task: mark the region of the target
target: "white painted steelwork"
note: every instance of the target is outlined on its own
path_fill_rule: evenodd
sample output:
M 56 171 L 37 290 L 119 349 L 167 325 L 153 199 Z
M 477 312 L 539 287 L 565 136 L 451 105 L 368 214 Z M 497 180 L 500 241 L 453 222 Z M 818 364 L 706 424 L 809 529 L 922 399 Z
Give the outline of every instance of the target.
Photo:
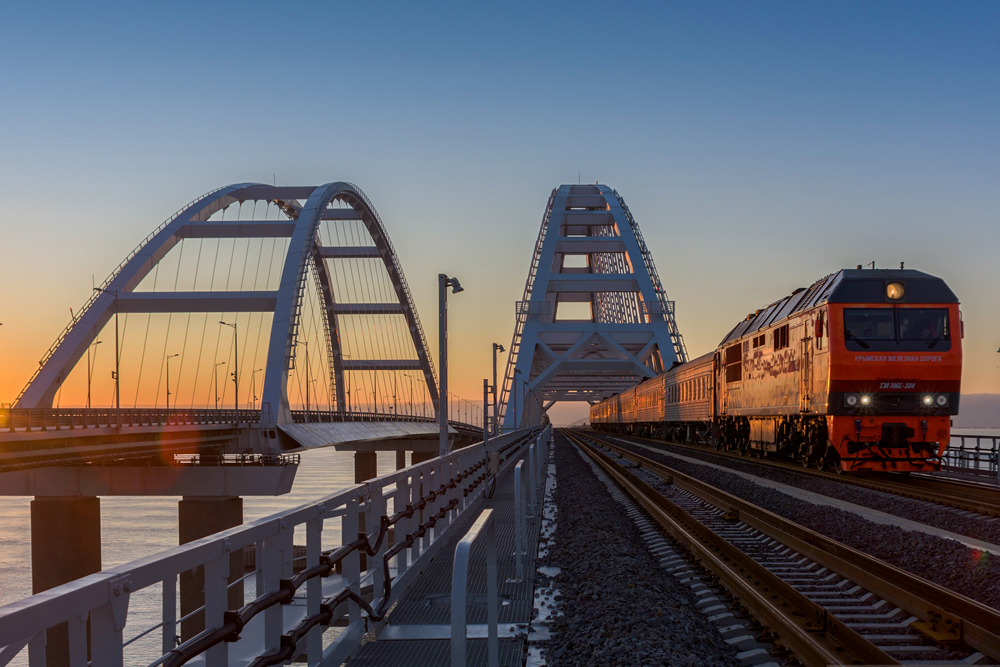
M 467 652 L 467 597 L 468 575 L 472 548 L 475 542 L 484 537 L 486 541 L 487 567 L 487 593 L 488 661 L 489 667 L 499 667 L 498 620 L 498 584 L 497 551 L 496 532 L 492 509 L 484 509 L 476 520 L 456 546 L 454 554 L 452 584 L 451 609 L 451 667 L 465 667 Z
M 240 632 L 238 641 L 217 643 L 204 654 L 206 667 L 246 664 L 267 651 L 280 649 L 283 635 L 308 616 L 319 614 L 323 600 L 348 587 L 359 595 L 371 585 L 374 608 L 388 608 L 402 596 L 444 544 L 481 505 L 483 491 L 489 485 L 468 477 L 450 486 L 465 471 L 488 460 L 491 453 L 534 434 L 524 429 L 490 441 L 489 453 L 481 443 L 342 490 L 325 498 L 117 567 L 88 576 L 0 608 L 0 665 L 6 664 L 28 644 L 30 665 L 45 665 L 45 629 L 70 621 L 71 655 L 87 656 L 88 634 L 93 666 L 121 667 L 124 663 L 123 647 L 133 640 L 122 635 L 129 616 L 129 596 L 148 587 L 163 585 L 161 622 L 139 634 L 159 633 L 164 653 L 172 652 L 177 631 L 176 585 L 179 574 L 203 566 L 205 571 L 205 626 L 210 630 L 225 625 L 230 552 L 255 546 L 257 598 L 282 589 L 282 581 L 293 574 L 293 538 L 297 528 L 305 531 L 306 569 L 320 565 L 322 555 L 352 542 L 359 534 L 359 514 L 364 516 L 372 536 L 378 534 L 381 518 L 414 506 L 432 491 L 439 493 L 422 511 L 425 518 L 453 504 L 442 519 L 410 548 L 401 550 L 388 564 L 393 578 L 388 600 L 379 599 L 384 592 L 382 558 L 389 546 L 383 539 L 362 572 L 360 554 L 355 550 L 344 558 L 340 573 L 309 579 L 296 594 L 292 604 L 272 606 L 254 617 Z M 311 628 L 295 655 L 308 654 L 308 665 L 339 665 L 356 653 L 366 632 L 380 632 L 386 622 L 367 619 L 358 603 L 349 600 L 335 607 L 326 628 L 341 620 L 347 625 L 333 641 L 324 644 L 322 626 Z M 396 540 L 419 531 L 420 512 L 395 523 Z M 515 448 L 498 473 L 506 471 L 521 457 Z M 340 539 L 333 538 L 329 521 L 341 522 Z
M 529 270 L 523 300 L 517 303 L 517 321 L 503 386 L 502 402 L 504 430 L 539 421 L 544 411 L 560 400 L 596 402 L 668 369 L 676 361 L 685 362 L 688 356 L 675 322 L 673 302 L 668 300 L 638 226 L 620 195 L 609 186 L 599 185 L 564 185 L 554 190 L 549 198 Z M 588 304 L 588 312 L 563 317 L 560 309 L 581 308 L 579 304 Z
M 259 416 L 264 423 L 292 424 L 293 420 L 287 393 L 288 372 L 294 368 L 300 316 L 307 278 L 312 273 L 322 309 L 338 413 L 346 410 L 344 371 L 359 368 L 422 371 L 435 411 L 438 405 L 437 384 L 425 337 L 399 262 L 379 216 L 363 192 L 353 184 L 340 182 L 318 186 L 275 186 L 245 183 L 227 186 L 211 192 L 183 208 L 149 235 L 113 272 L 53 344 L 15 402 L 15 408 L 50 409 L 57 391 L 114 313 L 273 312 Z M 289 244 L 278 289 L 272 292 L 228 291 L 170 292 L 137 292 L 133 291 L 182 238 L 289 238 Z M 403 313 L 416 351 L 416 360 L 354 361 L 344 364 L 336 315 L 362 313 Z M 370 304 L 338 304 L 324 259 L 341 257 L 380 257 L 393 285 L 397 302 Z M 321 220 L 362 220 L 375 245 L 355 248 L 334 248 L 321 246 L 317 232 Z M 214 214 L 234 204 L 256 201 L 274 203 L 289 218 L 285 220 L 226 222 L 209 220 Z M 350 208 L 330 208 L 336 202 L 346 203 Z

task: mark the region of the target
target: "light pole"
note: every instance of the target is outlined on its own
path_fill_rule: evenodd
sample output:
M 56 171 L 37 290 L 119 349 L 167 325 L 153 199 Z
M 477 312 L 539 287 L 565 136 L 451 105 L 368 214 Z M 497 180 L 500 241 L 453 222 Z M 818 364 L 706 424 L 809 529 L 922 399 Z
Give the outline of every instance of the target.
M 305 345 L 306 353 L 306 404 L 305 408 L 306 412 L 306 420 L 308 420 L 310 409 L 310 391 L 309 374 L 310 370 L 309 357 L 309 345 L 307 340 L 298 341 L 298 345 Z
M 256 387 L 255 382 L 256 374 L 263 371 L 263 369 L 255 369 L 252 374 L 252 383 L 251 393 L 253 398 L 252 409 L 255 410 L 257 409 L 257 404 Z
M 518 388 L 518 376 L 522 374 L 520 370 L 515 368 L 511 391 L 513 395 L 514 405 L 514 429 L 519 428 L 518 402 L 517 398 L 519 393 Z
M 170 388 L 170 382 L 169 365 L 170 359 L 179 356 L 179 354 L 175 354 L 171 355 L 166 355 L 166 382 L 167 386 L 166 397 L 166 407 L 168 414 L 170 409 L 170 405 L 169 401 L 171 393 Z
M 120 407 L 120 354 L 119 331 L 119 309 L 118 290 L 111 290 L 95 287 L 94 291 L 112 295 L 114 297 L 115 305 L 115 373 L 114 371 L 115 387 L 116 417 L 116 426 L 120 426 L 121 422 Z
M 219 408 L 218 404 L 220 399 L 219 392 L 218 367 L 227 363 L 223 361 L 224 362 L 217 362 L 215 365 L 215 370 L 214 374 L 215 380 L 215 410 L 217 411 Z
M 87 362 L 88 366 L 88 371 L 87 408 L 91 409 L 91 394 L 92 372 L 93 371 L 91 359 L 91 349 L 103 342 L 99 340 L 88 346 L 88 358 Z M 95 352 L 95 361 L 96 359 L 96 350 Z
M 499 428 L 498 415 L 498 398 L 497 375 L 497 352 L 503 353 L 507 350 L 500 344 L 492 343 L 493 357 L 493 382 L 492 386 L 493 402 L 493 420 L 494 436 L 498 433 Z M 486 419 L 486 414 L 487 408 L 484 407 L 484 419 Z
M 440 365 L 439 408 L 439 456 L 448 453 L 448 400 L 447 387 L 448 371 L 447 348 L 447 288 L 452 287 L 452 293 L 456 294 L 464 290 L 458 279 L 453 277 L 449 278 L 446 274 L 439 274 L 439 361 Z
M 234 406 L 237 413 L 236 418 L 237 422 L 239 421 L 238 414 L 239 410 L 238 385 L 238 362 L 239 358 L 238 351 L 238 332 L 236 323 L 231 324 L 221 320 L 219 323 L 232 328 L 234 332 L 234 369 L 232 374 L 235 387 Z

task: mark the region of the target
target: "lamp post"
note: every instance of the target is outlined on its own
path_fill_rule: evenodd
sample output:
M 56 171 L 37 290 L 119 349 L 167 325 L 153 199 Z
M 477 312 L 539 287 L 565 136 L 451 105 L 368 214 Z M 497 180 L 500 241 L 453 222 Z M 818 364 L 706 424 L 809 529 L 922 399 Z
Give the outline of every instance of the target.
M 166 355 L 166 382 L 167 386 L 166 395 L 166 409 L 169 414 L 170 407 L 170 403 L 169 400 L 171 395 L 169 378 L 170 379 L 169 369 L 169 365 L 170 359 L 179 356 L 179 354 L 175 354 L 171 355 Z
M 306 412 L 306 419 L 308 422 L 310 409 L 310 384 L 309 379 L 310 375 L 309 352 L 309 344 L 307 340 L 298 341 L 298 345 L 305 345 L 306 353 L 306 397 L 305 395 L 306 404 L 305 408 Z
M 511 389 L 511 393 L 513 394 L 514 406 L 514 429 L 519 428 L 518 401 L 518 376 L 522 374 L 520 370 L 515 368 L 514 372 L 514 376 Z
M 219 392 L 218 367 L 225 364 L 227 362 L 217 362 L 215 365 L 215 370 L 214 374 L 215 382 L 215 410 L 217 411 L 219 408 L 218 404 L 220 399 Z
M 118 290 L 111 290 L 95 287 L 94 291 L 112 295 L 114 297 L 115 305 L 115 373 L 114 371 L 115 387 L 116 419 L 116 426 L 120 427 L 121 423 L 120 406 L 120 354 L 119 331 L 119 309 Z
M 251 392 L 252 396 L 252 409 L 255 410 L 257 409 L 257 404 L 256 387 L 255 382 L 256 374 L 263 371 L 263 369 L 257 369 L 252 372 Z
M 91 349 L 95 347 L 97 344 L 101 344 L 103 341 L 98 340 L 88 346 L 88 358 L 87 362 L 88 366 L 87 378 L 88 376 L 87 395 L 87 408 L 91 409 L 91 392 L 92 374 Z M 96 357 L 96 350 L 95 355 Z
M 493 402 L 493 422 L 494 436 L 499 432 L 498 408 L 497 366 L 497 352 L 503 353 L 507 350 L 500 344 L 492 343 L 493 357 L 493 382 L 492 386 Z M 487 408 L 484 407 L 484 421 L 486 418 L 486 412 Z
M 237 423 L 239 421 L 238 412 L 239 412 L 238 383 L 238 362 L 239 358 L 238 351 L 238 334 L 236 322 L 231 324 L 221 320 L 219 323 L 232 328 L 234 332 L 234 369 L 232 374 L 235 387 L 234 406 L 237 413 L 236 418 Z
M 453 277 L 449 278 L 446 274 L 439 274 L 439 362 L 440 366 L 439 393 L 439 456 L 448 453 L 448 398 L 447 387 L 448 371 L 447 348 L 447 301 L 448 287 L 452 287 L 452 293 L 456 294 L 464 290 L 458 279 Z

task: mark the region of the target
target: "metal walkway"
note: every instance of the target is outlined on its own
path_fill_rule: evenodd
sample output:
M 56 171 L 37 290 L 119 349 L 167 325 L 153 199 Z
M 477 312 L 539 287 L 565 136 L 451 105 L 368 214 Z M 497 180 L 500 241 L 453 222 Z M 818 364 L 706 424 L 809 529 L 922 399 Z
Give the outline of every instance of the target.
M 365 644 L 354 658 L 347 663 L 348 667 L 445 667 L 451 665 L 450 639 L 451 625 L 451 587 L 455 546 L 462 536 L 460 532 L 451 538 L 391 613 L 388 625 L 380 632 L 376 641 Z M 516 579 L 515 544 L 515 500 L 514 485 L 515 471 L 513 467 L 500 477 L 492 498 L 485 500 L 482 509 L 493 509 L 496 528 L 499 606 L 499 665 L 512 667 L 522 663 L 533 604 L 534 560 L 537 552 L 541 514 L 538 510 L 527 522 L 527 555 L 521 583 Z M 468 642 L 467 665 L 475 667 L 487 666 L 487 560 L 485 542 L 479 542 L 473 547 L 469 573 L 467 620 L 468 624 Z M 470 523 L 474 517 L 468 516 L 465 522 Z

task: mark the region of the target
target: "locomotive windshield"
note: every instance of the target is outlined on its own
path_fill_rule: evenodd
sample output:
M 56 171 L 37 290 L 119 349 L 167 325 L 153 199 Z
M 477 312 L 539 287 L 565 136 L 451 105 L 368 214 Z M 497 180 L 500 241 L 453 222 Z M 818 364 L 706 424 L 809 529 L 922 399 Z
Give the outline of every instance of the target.
M 924 349 L 950 350 L 949 321 L 948 310 L 941 308 L 844 308 L 844 328 L 846 347 L 851 350 L 901 350 L 914 351 Z

